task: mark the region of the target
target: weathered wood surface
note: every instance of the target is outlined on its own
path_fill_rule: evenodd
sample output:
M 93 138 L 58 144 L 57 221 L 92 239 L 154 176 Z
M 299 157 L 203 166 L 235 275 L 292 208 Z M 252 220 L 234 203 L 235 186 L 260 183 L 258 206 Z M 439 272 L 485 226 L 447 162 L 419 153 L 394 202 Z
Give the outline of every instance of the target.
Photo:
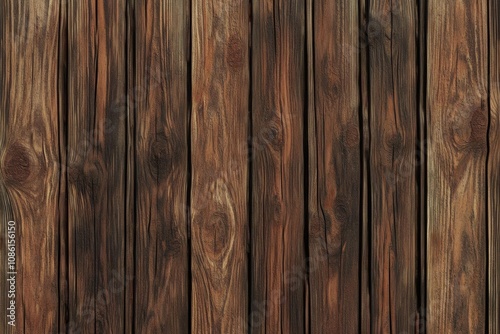
M 496 0 L 356 0 L 251 0 L 169 0 L 23 1 L 1 0 L 0 11 L 0 310 L 7 309 L 7 222 L 17 221 L 17 264 L 16 327 L 7 326 L 6 311 L 1 311 L 0 333 L 480 333 L 500 330 L 500 182 L 500 117 L 500 6 Z
M 428 299 L 427 330 L 432 333 L 483 333 L 486 327 L 487 247 L 487 206 L 486 167 L 489 113 L 488 92 L 488 2 L 483 1 L 428 0 L 427 79 L 428 177 L 428 213 L 427 256 L 428 278 L 427 293 Z

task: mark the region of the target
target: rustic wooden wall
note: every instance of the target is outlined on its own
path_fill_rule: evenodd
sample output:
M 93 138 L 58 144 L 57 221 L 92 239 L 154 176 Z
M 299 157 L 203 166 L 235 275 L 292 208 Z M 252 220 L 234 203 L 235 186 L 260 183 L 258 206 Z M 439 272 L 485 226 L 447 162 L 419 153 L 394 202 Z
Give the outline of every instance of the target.
M 86 1 L 68 0 L 0 1 L 0 294 L 0 310 L 8 308 L 6 222 L 17 222 L 16 327 L 7 325 L 6 311 L 1 311 L 0 333 L 499 333 L 500 325 L 500 5 L 497 0 L 104 0 Z

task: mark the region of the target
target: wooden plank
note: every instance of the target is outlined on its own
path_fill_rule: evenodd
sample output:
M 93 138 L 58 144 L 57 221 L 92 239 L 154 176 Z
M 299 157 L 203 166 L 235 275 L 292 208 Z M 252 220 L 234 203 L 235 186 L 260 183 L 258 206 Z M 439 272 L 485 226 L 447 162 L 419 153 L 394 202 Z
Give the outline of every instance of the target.
M 296 0 L 287 1 L 268 0 L 253 2 L 252 27 L 252 160 L 252 262 L 251 313 L 249 321 L 252 333 L 305 333 L 305 311 L 304 288 L 307 271 L 304 250 L 304 186 L 303 125 L 305 102 L 304 72 L 305 68 L 305 2 Z
M 126 67 L 125 40 L 125 0 L 88 2 L 68 1 L 68 15 L 72 18 L 68 23 L 68 186 L 69 314 L 68 331 L 95 332 L 122 332 L 124 327 L 124 288 L 127 283 L 125 275 L 125 177 L 126 114 L 122 104 L 126 93 L 125 71 Z
M 487 176 L 488 198 L 488 234 L 489 238 L 488 243 L 489 247 L 488 258 L 488 295 L 489 299 L 488 303 L 489 333 L 496 333 L 500 332 L 500 168 L 499 170 L 500 162 L 500 2 L 493 0 L 489 0 L 489 49 L 490 53 L 489 57 L 490 99 L 489 148 Z
M 248 151 L 247 147 L 249 102 L 249 57 L 248 53 L 249 31 L 249 1 L 222 0 L 218 1 L 195 0 L 192 4 L 192 121 L 191 132 L 192 154 L 191 222 L 192 244 L 192 332 L 236 333 L 245 332 L 247 324 L 248 292 L 246 237 L 248 226 Z
M 189 7 L 189 1 L 135 0 L 135 49 L 134 62 L 135 74 L 131 109 L 135 109 L 136 187 L 136 245 L 135 256 L 136 276 L 135 299 L 135 331 L 149 333 L 189 333 L 189 257 L 186 207 L 187 201 L 188 167 L 188 139 L 187 135 L 188 113 L 188 83 L 187 50 L 188 27 L 187 15 Z
M 488 115 L 487 1 L 443 0 L 429 0 L 428 19 L 427 123 L 429 138 L 428 181 L 428 299 L 429 312 L 427 329 L 431 333 L 455 333 L 459 332 L 480 333 L 485 332 L 486 316 L 486 223 L 486 166 Z
M 417 8 L 414 1 L 407 0 L 394 3 L 386 0 L 370 0 L 369 19 L 367 29 L 367 40 L 369 47 L 370 107 L 370 167 L 371 195 L 371 263 L 372 291 L 371 330 L 375 333 L 386 333 L 415 332 L 415 314 L 417 310 L 417 287 L 416 283 L 417 251 L 418 196 L 417 192 L 415 152 L 417 133 L 417 72 L 416 27 Z
M 360 131 L 359 53 L 352 52 L 358 41 L 359 14 L 357 1 L 327 0 L 318 0 L 313 2 L 312 27 L 314 31 L 312 53 L 309 58 L 313 63 L 313 76 L 314 94 L 309 97 L 315 99 L 308 112 L 309 130 L 309 217 L 310 317 L 311 333 L 347 333 L 358 332 L 360 307 L 359 300 L 359 271 L 361 182 L 360 141 Z
M 61 43 L 60 26 L 64 16 L 59 2 L 30 2 L 2 1 L 0 5 L 0 74 L 0 99 L 1 121 L 0 125 L 1 179 L 2 198 L 1 221 L 2 230 L 10 219 L 16 222 L 17 279 L 16 284 L 16 327 L 7 326 L 4 310 L 2 313 L 2 332 L 33 333 L 38 332 L 51 333 L 58 331 L 59 313 L 59 213 L 59 200 L 63 187 L 60 170 L 61 156 L 60 137 L 63 132 L 63 125 L 60 118 L 62 108 L 60 104 L 62 84 L 59 80 L 61 68 L 60 49 Z M 6 284 L 4 262 L 2 264 L 2 285 Z M 2 253 L 7 249 L 2 246 Z

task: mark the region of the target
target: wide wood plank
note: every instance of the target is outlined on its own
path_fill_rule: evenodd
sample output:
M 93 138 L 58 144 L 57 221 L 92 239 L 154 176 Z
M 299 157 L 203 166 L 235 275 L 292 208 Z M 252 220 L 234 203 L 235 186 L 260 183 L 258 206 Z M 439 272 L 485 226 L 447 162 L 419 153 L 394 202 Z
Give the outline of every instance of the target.
M 1 225 L 3 234 L 8 221 L 12 220 L 16 222 L 17 277 L 16 282 L 16 314 L 15 327 L 7 325 L 5 302 L 6 262 L 2 262 L 2 314 L 1 333 L 52 333 L 58 331 L 59 313 L 59 252 L 60 194 L 65 191 L 61 176 L 61 154 L 60 139 L 64 132 L 61 116 L 63 107 L 60 103 L 63 86 L 60 81 L 62 64 L 60 57 L 61 38 L 60 28 L 65 16 L 59 2 L 30 2 L 2 1 L 0 5 L 0 111 L 2 115 L 0 119 L 1 185 Z M 2 255 L 7 250 L 2 233 Z
M 192 155 L 191 224 L 192 244 L 192 333 L 244 333 L 247 326 L 248 300 L 247 252 L 248 206 L 248 151 L 247 147 L 249 102 L 249 1 L 219 0 L 193 0 L 192 5 L 192 115 L 191 133 Z
M 135 279 L 135 331 L 139 333 L 188 333 L 190 325 L 189 316 L 189 258 L 187 221 L 188 147 L 187 127 L 188 121 L 188 84 L 187 49 L 189 37 L 187 15 L 189 7 L 189 1 L 135 0 L 134 73 L 134 85 L 130 89 L 130 108 L 135 111 L 135 138 L 136 208 Z
M 301 1 L 266 0 L 253 2 L 252 29 L 252 156 L 252 225 L 251 229 L 252 245 L 252 274 L 250 326 L 253 333 L 305 333 L 305 311 L 304 288 L 307 273 L 304 250 L 304 192 L 303 127 L 305 95 L 304 79 L 305 59 L 305 3 Z
M 358 333 L 360 308 L 359 299 L 359 274 L 361 182 L 360 141 L 360 131 L 359 53 L 357 52 L 359 15 L 357 1 L 329 0 L 316 0 L 309 9 L 313 11 L 309 19 L 313 20 L 308 26 L 313 29 L 314 35 L 308 42 L 313 44 L 308 55 L 309 61 L 313 63 L 312 68 L 313 74 L 309 84 L 315 88 L 309 91 L 314 102 L 309 105 L 308 117 L 309 179 L 309 260 L 310 282 L 310 323 L 311 333 Z
M 124 297 L 125 285 L 130 283 L 125 277 L 125 212 L 126 110 L 124 106 L 126 92 L 125 31 L 125 0 L 82 2 L 68 1 L 68 15 L 72 18 L 68 23 L 68 196 L 69 303 L 67 331 L 84 333 L 105 332 L 122 332 L 124 328 Z
M 429 0 L 428 10 L 427 73 L 427 122 L 429 142 L 428 153 L 428 275 L 427 287 L 428 305 L 427 331 L 431 333 L 483 333 L 486 325 L 486 244 L 486 169 L 488 114 L 488 105 L 487 0 Z
M 488 243 L 489 247 L 488 252 L 488 303 L 489 333 L 496 333 L 500 332 L 500 3 L 495 0 L 489 0 L 489 49 L 490 53 L 489 57 L 490 61 L 489 66 L 490 90 L 490 112 L 489 145 L 487 184 L 488 190 L 488 234 L 489 238 Z
M 375 333 L 386 333 L 415 332 L 415 316 L 417 309 L 417 287 L 416 283 L 417 251 L 417 221 L 418 200 L 416 174 L 415 152 L 417 133 L 417 79 L 416 27 L 417 7 L 415 2 L 409 0 L 394 2 L 383 0 L 372 0 L 370 4 L 368 25 L 366 34 L 369 53 L 369 79 L 370 155 L 371 247 L 372 306 L 371 313 L 371 330 Z

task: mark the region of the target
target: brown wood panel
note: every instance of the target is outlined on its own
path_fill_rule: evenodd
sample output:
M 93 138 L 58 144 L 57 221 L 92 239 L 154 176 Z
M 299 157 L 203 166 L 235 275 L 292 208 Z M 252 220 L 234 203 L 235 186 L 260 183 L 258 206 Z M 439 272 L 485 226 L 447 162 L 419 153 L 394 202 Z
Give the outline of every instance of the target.
M 192 104 L 191 134 L 192 156 L 191 218 L 192 262 L 192 332 L 235 333 L 244 332 L 247 326 L 248 308 L 248 266 L 247 262 L 248 212 L 248 150 L 247 145 L 249 114 L 249 21 L 250 7 L 247 1 L 223 0 L 219 1 L 193 0 L 192 5 Z
M 427 292 L 429 313 L 427 320 L 429 333 L 483 333 L 486 325 L 486 243 L 486 169 L 488 114 L 488 78 L 487 1 L 441 0 L 428 0 L 428 22 L 427 121 L 429 141 L 428 162 L 428 284 Z
M 305 333 L 305 310 L 304 289 L 306 274 L 304 244 L 304 168 L 303 145 L 305 98 L 305 1 L 295 1 L 266 0 L 253 2 L 252 28 L 252 154 L 250 158 L 252 163 L 252 224 L 251 228 L 252 262 L 251 311 L 249 321 L 252 333 Z
M 54 332 L 58 331 L 59 313 L 59 251 L 60 195 L 64 191 L 60 166 L 62 158 L 60 140 L 64 130 L 61 115 L 64 108 L 60 103 L 62 90 L 61 77 L 62 61 L 59 56 L 62 37 L 59 32 L 65 15 L 59 2 L 28 2 L 2 1 L 0 5 L 1 21 L 0 26 L 0 108 L 1 118 L 0 131 L 2 138 L 0 142 L 1 172 L 2 234 L 9 220 L 16 221 L 17 276 L 16 281 L 16 327 L 7 326 L 6 309 L 2 307 L 2 318 L 1 329 L 2 333 Z M 5 306 L 6 291 L 5 287 L 6 263 L 2 261 L 2 306 Z M 2 255 L 6 253 L 5 235 L 2 236 Z
M 395 2 L 380 0 L 372 0 L 370 4 L 366 36 L 369 50 L 369 83 L 370 153 L 369 167 L 371 187 L 370 191 L 371 239 L 371 263 L 372 291 L 371 330 L 375 333 L 386 333 L 415 332 L 415 322 L 414 315 L 417 310 L 417 284 L 416 286 L 418 205 L 415 153 L 417 134 L 417 68 L 416 29 L 417 7 L 414 1 L 403 1 Z
M 496 333 L 500 332 L 500 2 L 493 0 L 489 0 L 489 63 L 490 99 L 489 146 L 487 177 L 488 201 L 487 205 L 488 219 L 488 243 L 489 247 L 488 252 L 488 314 L 486 314 L 489 320 L 488 327 L 489 333 Z
M 107 332 L 122 332 L 124 328 L 124 284 L 129 283 L 125 279 L 125 235 L 126 113 L 122 103 L 126 93 L 126 56 L 125 52 L 126 38 L 125 21 L 121 20 L 125 13 L 125 0 L 88 2 L 68 1 L 68 47 L 68 75 L 67 79 L 68 95 L 68 140 L 67 144 L 68 174 L 68 291 L 69 295 L 67 331 L 84 333 Z
M 309 85 L 313 85 L 313 91 L 308 98 L 315 100 L 309 106 L 308 114 L 309 184 L 309 239 L 310 319 L 311 333 L 352 333 L 358 331 L 360 311 L 359 294 L 359 275 L 361 182 L 360 141 L 361 134 L 360 123 L 359 52 L 353 52 L 358 44 L 359 9 L 357 1 L 325 0 L 317 0 L 312 3 L 312 22 L 309 26 L 314 33 L 308 61 L 313 62 Z
M 135 0 L 135 23 L 134 84 L 131 88 L 131 107 L 134 111 L 135 135 L 134 139 L 136 184 L 135 199 L 136 206 L 135 271 L 136 280 L 134 300 L 135 320 L 133 325 L 137 333 L 189 333 L 189 258 L 187 221 L 188 139 L 187 133 L 188 117 L 188 81 L 187 52 L 188 24 L 187 17 L 189 1 Z

